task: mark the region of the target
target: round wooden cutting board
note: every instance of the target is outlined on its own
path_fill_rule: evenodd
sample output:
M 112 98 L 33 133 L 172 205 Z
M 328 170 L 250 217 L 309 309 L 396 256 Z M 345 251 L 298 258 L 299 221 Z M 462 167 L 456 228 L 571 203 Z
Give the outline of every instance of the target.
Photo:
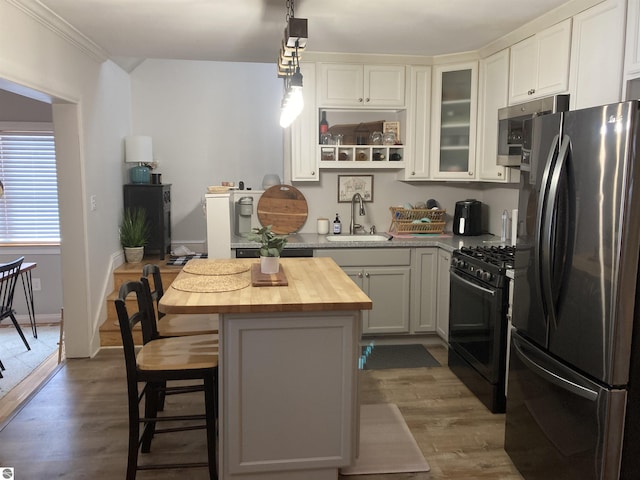
M 261 196 L 258 202 L 257 209 L 257 216 L 262 226 L 272 225 L 272 231 L 277 234 L 288 234 L 296 232 L 303 226 L 306 221 L 308 213 L 308 208 L 306 200 L 304 196 L 299 190 L 292 186 L 288 185 L 275 185 L 266 190 Z

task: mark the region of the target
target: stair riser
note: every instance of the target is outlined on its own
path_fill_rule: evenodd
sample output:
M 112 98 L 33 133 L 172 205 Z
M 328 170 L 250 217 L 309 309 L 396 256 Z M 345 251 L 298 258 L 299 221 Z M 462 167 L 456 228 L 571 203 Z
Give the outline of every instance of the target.
M 142 270 L 147 261 L 143 261 L 143 263 L 137 264 L 124 264 L 119 267 L 113 272 L 114 284 L 114 290 L 107 298 L 107 318 L 100 328 L 101 346 L 121 346 L 122 344 L 120 332 L 118 324 L 118 319 L 114 301 L 117 297 L 121 285 L 128 281 L 138 281 L 142 275 Z M 161 273 L 165 292 L 182 269 L 177 267 L 169 267 L 163 266 L 164 262 L 155 261 L 161 266 Z M 127 309 L 133 309 L 137 308 L 137 303 L 134 296 L 126 300 Z M 137 327 L 134 331 L 134 339 L 137 345 L 142 345 L 141 333 Z M 154 288 L 152 281 L 151 288 Z

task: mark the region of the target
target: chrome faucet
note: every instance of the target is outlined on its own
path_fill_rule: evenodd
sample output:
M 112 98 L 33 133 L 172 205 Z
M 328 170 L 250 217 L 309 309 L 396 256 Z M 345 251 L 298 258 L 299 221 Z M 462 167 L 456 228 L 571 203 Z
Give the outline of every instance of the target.
M 354 222 L 355 214 L 355 205 L 356 199 L 359 203 L 359 215 L 361 216 L 365 215 L 365 211 L 364 202 L 363 198 L 360 193 L 355 193 L 351 200 L 351 218 L 349 230 L 349 234 L 355 234 L 358 229 L 363 229 L 362 225 Z

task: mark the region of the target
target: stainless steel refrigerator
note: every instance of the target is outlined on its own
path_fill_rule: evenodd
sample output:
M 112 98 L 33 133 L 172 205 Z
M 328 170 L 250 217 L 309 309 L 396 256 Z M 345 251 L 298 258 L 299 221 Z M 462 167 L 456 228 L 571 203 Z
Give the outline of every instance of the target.
M 507 397 L 505 449 L 525 479 L 639 479 L 634 463 L 640 462 L 640 373 L 640 302 L 637 294 L 640 239 L 640 171 L 640 102 L 630 102 L 542 116 L 534 119 L 532 134 L 525 147 L 530 150 L 530 163 L 522 166 L 519 199 L 519 223 L 514 266 L 515 274 Z

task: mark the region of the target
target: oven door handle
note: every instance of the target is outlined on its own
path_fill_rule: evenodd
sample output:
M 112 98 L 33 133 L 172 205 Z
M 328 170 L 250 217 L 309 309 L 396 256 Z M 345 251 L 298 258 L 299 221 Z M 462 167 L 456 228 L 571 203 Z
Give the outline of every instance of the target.
M 488 289 L 481 286 L 477 284 L 465 279 L 458 275 L 454 272 L 451 272 L 458 280 L 474 288 L 479 290 L 492 296 L 496 296 L 496 291 L 494 290 Z

